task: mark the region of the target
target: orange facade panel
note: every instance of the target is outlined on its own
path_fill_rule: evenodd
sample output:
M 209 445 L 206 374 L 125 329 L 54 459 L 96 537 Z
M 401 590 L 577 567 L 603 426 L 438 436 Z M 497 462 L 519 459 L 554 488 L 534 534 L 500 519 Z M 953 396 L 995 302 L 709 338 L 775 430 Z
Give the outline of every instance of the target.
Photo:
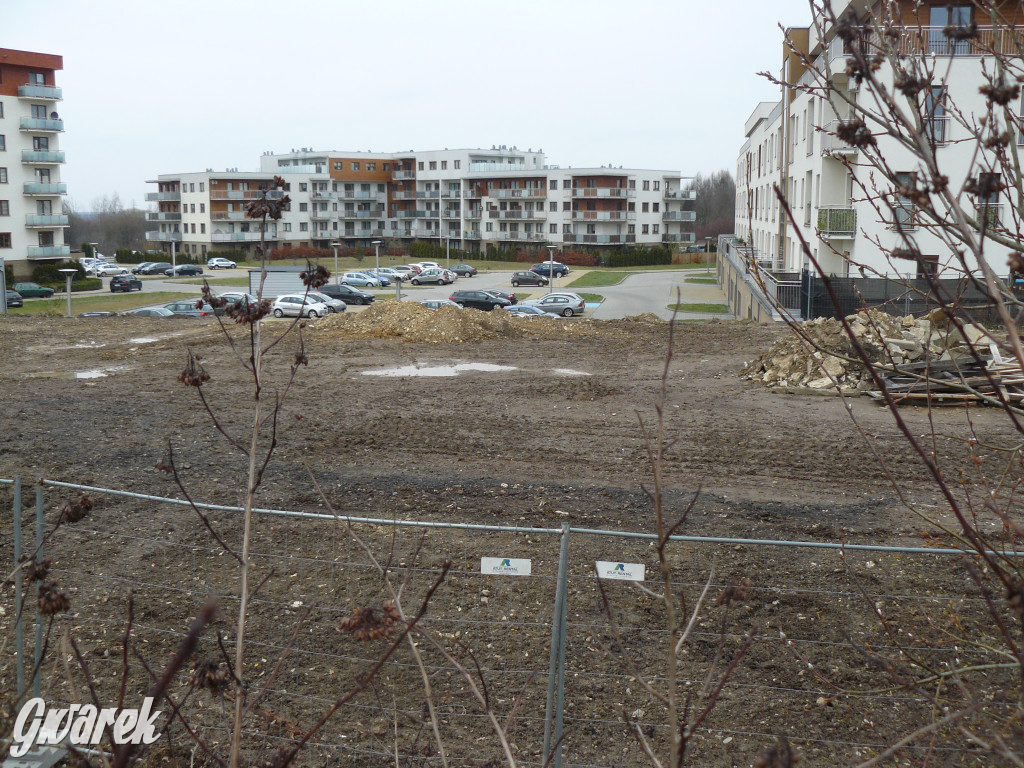
M 0 48 L 0 95 L 17 96 L 19 87 L 30 83 L 30 75 L 37 74 L 43 74 L 43 85 L 55 86 L 55 70 L 63 70 L 62 56 Z
M 580 176 L 573 176 L 573 187 L 618 188 L 625 188 L 628 182 L 627 178 L 620 176 L 596 175 L 584 175 Z
M 394 162 L 388 159 L 367 160 L 363 158 L 353 158 L 331 157 L 329 161 L 329 175 L 332 180 L 348 182 L 387 182 L 391 180 Z

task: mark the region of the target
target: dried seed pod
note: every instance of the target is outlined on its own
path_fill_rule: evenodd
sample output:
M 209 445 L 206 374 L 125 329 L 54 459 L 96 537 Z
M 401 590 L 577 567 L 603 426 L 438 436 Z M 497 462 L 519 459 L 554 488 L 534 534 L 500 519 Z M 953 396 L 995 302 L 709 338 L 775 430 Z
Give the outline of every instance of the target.
M 88 494 L 83 493 L 77 499 L 67 502 L 61 512 L 59 518 L 59 523 L 75 523 L 85 518 L 92 509 L 93 505 L 91 498 Z
M 54 580 L 40 585 L 37 600 L 39 612 L 41 615 L 51 616 L 68 611 L 70 608 L 70 601 L 67 595 L 58 585 Z
M 52 560 L 48 558 L 39 559 L 34 556 L 25 555 L 20 558 L 20 562 L 25 564 L 23 568 L 24 576 L 26 580 L 44 580 L 48 574 Z
M 391 600 L 385 600 L 380 609 L 357 606 L 352 610 L 352 615 L 341 620 L 338 625 L 340 631 L 351 634 L 357 641 L 369 641 L 388 637 L 394 634 L 401 619 Z
M 192 677 L 192 682 L 195 687 L 210 690 L 218 695 L 229 685 L 229 670 L 225 664 L 212 660 L 207 660 L 196 664 Z
M 178 376 L 178 380 L 187 386 L 201 387 L 205 383 L 210 380 L 210 376 L 202 366 L 200 362 L 201 358 L 189 352 L 187 364 L 182 373 Z

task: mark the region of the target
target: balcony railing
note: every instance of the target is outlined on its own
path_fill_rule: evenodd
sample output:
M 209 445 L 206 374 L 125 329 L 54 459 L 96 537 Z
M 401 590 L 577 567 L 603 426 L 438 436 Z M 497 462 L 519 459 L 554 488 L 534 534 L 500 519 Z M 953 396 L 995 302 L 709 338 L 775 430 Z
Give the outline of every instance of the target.
M 539 220 L 545 218 L 544 212 L 540 211 L 510 210 L 505 211 L 493 210 L 488 211 L 489 218 L 494 219 L 517 220 Z
M 696 190 L 665 190 L 664 195 L 664 199 L 675 200 L 696 200 Z
M 315 221 L 330 221 L 332 218 L 330 212 L 324 211 L 314 211 L 310 213 L 310 220 Z
M 464 190 L 463 195 L 464 199 L 480 199 L 482 196 L 482 189 L 471 189 L 473 188 Z
M 824 133 L 821 134 L 820 151 L 823 156 L 834 154 L 853 153 L 857 152 L 858 148 L 853 146 L 839 138 L 836 134 L 841 126 L 849 121 L 835 120 L 828 123 L 824 126 Z
M 466 209 L 464 218 L 469 219 L 480 219 L 482 216 L 482 207 L 472 207 Z
M 470 230 L 463 233 L 463 239 L 469 239 L 476 240 L 481 239 L 481 232 L 478 230 Z
M 145 238 L 147 241 L 170 242 L 179 242 L 182 240 L 182 236 L 181 232 L 167 232 L 149 231 L 145 233 Z
M 364 230 L 362 229 L 358 230 L 352 229 L 347 229 L 339 235 L 342 237 L 356 237 L 360 238 L 383 237 L 385 233 L 383 228 Z
M 27 150 L 22 150 L 22 163 L 40 165 L 52 165 L 65 163 L 65 152 L 61 151 Z
M 593 244 L 618 244 L 632 242 L 636 242 L 635 234 L 602 235 L 594 234 L 585 234 L 563 233 L 562 237 L 565 242 L 573 242 Z
M 47 196 L 53 196 L 64 195 L 68 192 L 66 183 L 37 183 L 25 183 L 23 191 L 24 195 Z
M 444 218 L 452 218 L 454 219 L 461 218 L 461 209 L 444 209 L 442 214 Z
M 181 221 L 182 215 L 180 212 L 147 212 L 145 218 L 148 221 L 158 222 L 171 221 Z
M 22 117 L 20 121 L 20 128 L 22 131 L 41 132 L 64 132 L 64 127 L 63 120 L 57 119 L 26 117 Z
M 627 211 L 572 211 L 572 219 L 576 220 L 597 221 L 618 221 L 627 220 Z M 632 217 L 635 217 L 635 212 Z
M 500 172 L 511 171 L 522 171 L 527 169 L 526 163 L 505 163 L 482 161 L 469 163 L 469 173 L 476 173 Z
M 384 202 L 386 199 L 386 193 L 382 193 L 370 191 L 339 191 L 335 194 L 339 200 L 372 200 L 378 202 Z
M 171 192 L 147 192 L 145 198 L 147 202 L 173 202 L 180 201 L 181 197 L 180 191 L 175 191 Z
M 635 197 L 636 193 L 636 189 L 599 187 L 572 187 L 567 193 L 571 192 L 571 196 L 575 197 L 594 198 L 618 198 Z
M 547 195 L 545 189 L 500 189 L 489 192 L 489 196 L 501 199 L 544 199 Z
M 28 246 L 28 259 L 55 258 L 70 258 L 70 245 L 53 245 L 51 246 Z
M 407 170 L 409 171 L 404 171 L 394 170 L 392 176 L 392 180 L 406 180 L 415 179 L 415 171 Z
M 242 221 L 249 220 L 245 212 L 241 211 L 218 211 L 210 213 L 211 220 Z
M 68 215 L 56 214 L 58 215 L 26 215 L 26 227 L 33 228 L 43 228 L 66 227 L 70 224 Z
M 338 212 L 338 218 L 345 220 L 350 219 L 360 219 L 381 218 L 385 215 L 383 211 L 353 210 L 345 210 Z
M 330 200 L 332 196 L 332 192 L 321 190 L 310 192 L 310 200 L 319 200 L 323 201 Z
M 533 232 L 498 232 L 490 234 L 494 235 L 493 239 L 502 240 L 525 241 L 544 241 L 546 238 L 543 233 Z
M 982 204 L 977 206 L 976 213 L 980 227 L 983 220 L 987 220 L 986 228 L 993 228 L 999 226 L 1001 222 L 1001 210 L 1002 206 L 997 204 Z
M 452 190 L 450 189 L 448 190 L 443 190 L 441 193 L 441 197 L 447 199 L 458 199 L 461 195 L 461 189 L 456 189 Z
M 261 238 L 261 232 L 243 232 L 223 233 L 213 232 L 210 237 L 212 242 L 218 242 L 259 241 Z M 271 239 L 272 236 L 269 232 L 266 238 Z
M 854 237 L 856 230 L 856 211 L 850 206 L 831 206 L 827 207 L 819 207 L 817 227 L 823 237 Z
M 663 215 L 663 220 L 668 221 L 683 221 L 690 222 L 695 221 L 696 217 L 695 211 L 666 211 Z
M 440 190 L 420 190 L 415 193 L 416 199 L 438 199 L 440 196 Z
M 21 98 L 34 99 L 48 101 L 56 101 L 62 99 L 62 89 L 58 87 L 34 84 L 27 84 L 18 87 L 18 96 Z
M 695 237 L 694 233 L 666 233 L 662 235 L 662 242 L 671 243 L 690 243 L 695 242 Z
M 407 218 L 428 218 L 428 212 L 421 210 L 404 210 L 406 211 L 396 211 L 394 218 L 404 219 Z
M 259 189 L 250 189 L 246 190 L 210 190 L 209 195 L 211 200 L 255 200 L 260 198 L 264 191 Z

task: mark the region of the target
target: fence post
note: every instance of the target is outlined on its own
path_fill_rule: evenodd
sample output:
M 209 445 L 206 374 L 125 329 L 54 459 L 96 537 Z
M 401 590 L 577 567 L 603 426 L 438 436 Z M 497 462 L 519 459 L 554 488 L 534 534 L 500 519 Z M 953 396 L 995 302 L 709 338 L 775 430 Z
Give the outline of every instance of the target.
M 20 559 L 22 555 L 22 494 L 21 477 L 17 475 L 14 479 L 13 494 L 13 513 L 14 567 L 16 568 L 15 583 L 16 637 L 16 653 L 17 691 L 19 700 L 25 691 L 24 629 L 22 604 L 23 600 L 23 573 L 20 567 Z
M 34 660 L 33 691 L 36 698 L 40 697 L 43 635 L 43 617 L 39 614 L 37 606 L 36 614 Z M 41 560 L 43 556 L 44 523 L 43 519 L 44 499 L 42 482 L 37 482 L 36 489 L 36 557 Z M 38 590 L 42 585 L 42 580 L 38 579 L 36 585 Z
M 562 524 L 562 529 L 554 610 L 552 621 L 552 635 L 544 730 L 542 764 L 547 766 L 552 747 L 552 733 L 554 729 L 555 748 L 554 765 L 561 766 L 562 708 L 564 699 L 565 631 L 565 609 L 567 586 L 567 571 L 569 523 Z

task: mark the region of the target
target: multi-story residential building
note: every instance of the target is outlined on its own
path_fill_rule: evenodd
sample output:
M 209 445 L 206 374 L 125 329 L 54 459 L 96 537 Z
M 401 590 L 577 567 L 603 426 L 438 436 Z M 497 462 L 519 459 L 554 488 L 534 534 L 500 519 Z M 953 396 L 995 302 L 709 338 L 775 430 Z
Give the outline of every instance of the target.
M 502 147 L 489 150 L 447 150 L 400 153 L 317 152 L 305 149 L 282 154 L 264 153 L 258 173 L 231 172 L 160 175 L 156 181 L 159 191 L 146 196 L 160 208 L 147 216 L 159 226 L 147 238 L 201 257 L 209 251 L 231 247 L 251 251 L 260 237 L 257 223 L 245 220 L 245 207 L 277 174 L 287 181 L 291 205 L 280 221 L 268 225 L 267 240 L 271 248 L 305 245 L 324 248 L 335 242 L 366 247 L 376 240 L 434 240 L 472 252 L 491 246 L 525 247 L 553 244 L 561 248 L 582 246 L 651 245 L 692 242 L 693 198 L 679 172 L 635 170 L 609 167 L 574 169 L 546 165 L 543 153 Z
M 810 27 L 788 29 L 779 78 L 782 84 L 780 100 L 758 104 L 746 124 L 746 140 L 738 156 L 735 235 L 760 264 L 777 272 L 798 272 L 808 266 L 799 238 L 809 241 L 815 258 L 826 273 L 844 276 L 863 266 L 866 273 L 915 276 L 925 270 L 942 272 L 952 256 L 935 227 L 923 225 L 909 200 L 901 199 L 892 173 L 879 172 L 862 150 L 841 140 L 838 129 L 860 108 L 879 117 L 880 123 L 867 122 L 877 146 L 872 156 L 884 158 L 897 179 L 931 176 L 900 141 L 881 128 L 890 117 L 879 113 L 872 96 L 847 69 L 853 58 L 832 20 L 822 16 Z M 986 112 L 985 97 L 978 90 L 986 81 L 984 71 L 995 72 L 993 50 L 1019 58 L 1012 28 L 993 24 L 987 13 L 974 3 L 902 2 L 886 6 L 854 0 L 833 0 L 827 4 L 838 20 L 859 29 L 865 50 L 872 56 L 880 45 L 892 45 L 906 67 L 912 59 L 933 71 L 928 92 L 923 94 L 923 129 L 934 141 L 936 162 L 954 190 L 986 168 L 992 156 L 973 139 L 972 128 Z M 1011 201 L 1005 193 L 967 204 L 967 211 L 998 218 Z M 887 255 L 906 243 L 909 235 L 924 258 L 919 262 L 891 262 Z M 879 56 L 877 78 L 902 100 L 887 59 Z M 1004 6 L 1002 25 L 1024 22 L 1022 6 L 1018 3 Z M 778 185 L 792 214 L 787 216 L 772 188 Z M 891 14 L 881 37 L 879 27 L 883 11 Z M 967 37 L 947 34 L 961 27 Z M 1010 108 L 1024 114 L 1020 100 Z M 1016 132 L 1018 144 L 1024 144 L 1024 133 Z M 826 77 L 831 89 L 821 88 Z
M 59 146 L 59 136 L 65 129 L 56 108 L 62 97 L 62 92 L 55 82 L 55 75 L 62 67 L 62 56 L 0 48 L 0 257 L 11 266 L 16 277 L 28 276 L 36 262 L 62 259 L 70 256 L 70 247 L 64 243 L 64 229 L 69 223 L 62 210 L 62 200 L 67 187 L 60 179 L 65 157 Z

